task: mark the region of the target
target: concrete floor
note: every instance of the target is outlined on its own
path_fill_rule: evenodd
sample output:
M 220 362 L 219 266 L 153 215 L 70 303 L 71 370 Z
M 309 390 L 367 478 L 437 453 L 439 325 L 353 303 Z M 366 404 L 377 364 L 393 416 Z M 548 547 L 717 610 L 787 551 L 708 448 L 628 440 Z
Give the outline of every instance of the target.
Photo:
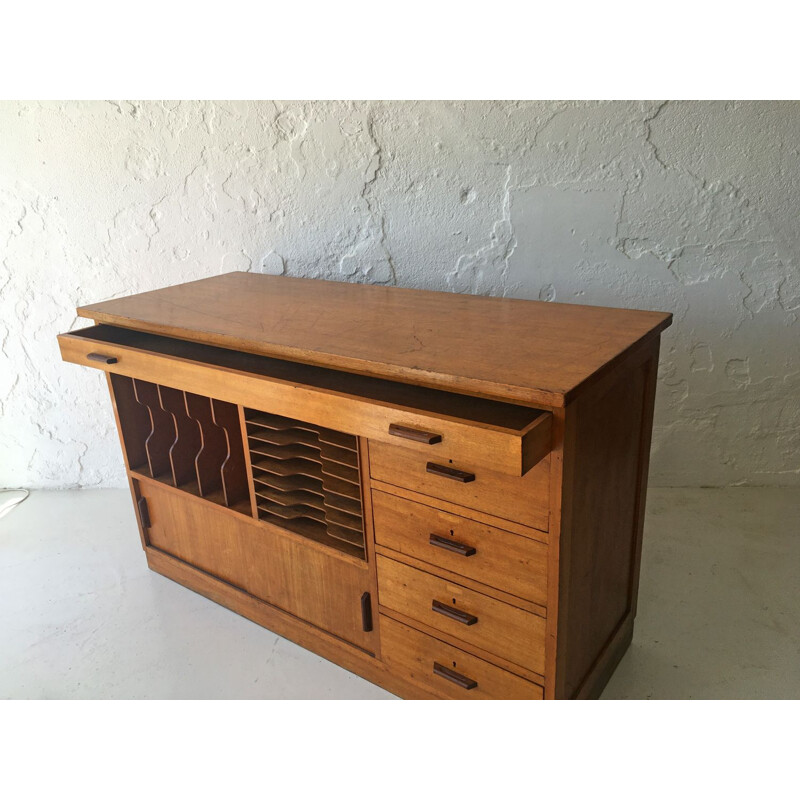
M 146 569 L 128 493 L 122 490 L 36 492 L 0 521 L 0 698 L 288 698 L 389 699 L 392 695 L 196 594 Z M 740 488 L 723 490 L 650 490 L 645 534 L 639 608 L 634 642 L 609 683 L 603 698 L 800 698 L 800 491 Z

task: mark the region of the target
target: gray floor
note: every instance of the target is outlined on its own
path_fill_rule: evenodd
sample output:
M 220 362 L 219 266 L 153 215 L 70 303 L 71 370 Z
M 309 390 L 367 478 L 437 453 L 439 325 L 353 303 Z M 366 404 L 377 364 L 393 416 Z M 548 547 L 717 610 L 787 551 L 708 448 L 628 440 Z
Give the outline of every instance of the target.
M 147 571 L 127 491 L 36 492 L 0 521 L 0 698 L 292 698 L 389 699 L 392 695 L 158 575 Z M 633 643 L 607 688 L 603 698 L 800 698 L 800 493 L 793 489 L 737 489 L 719 490 L 651 490 L 645 535 L 639 610 Z

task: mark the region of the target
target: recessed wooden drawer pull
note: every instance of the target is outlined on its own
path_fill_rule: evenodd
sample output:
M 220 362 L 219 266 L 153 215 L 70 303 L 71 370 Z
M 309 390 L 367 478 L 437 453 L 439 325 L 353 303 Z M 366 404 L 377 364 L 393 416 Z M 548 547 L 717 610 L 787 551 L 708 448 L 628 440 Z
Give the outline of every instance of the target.
M 476 548 L 457 541 L 452 540 L 445 537 L 430 533 L 429 542 L 432 545 L 463 556 L 468 557 L 476 554 Z
M 431 462 L 426 463 L 426 470 L 428 473 L 447 478 L 458 482 L 465 483 L 471 482 L 475 480 L 475 474 Z
M 432 609 L 433 611 L 460 623 L 469 626 L 476 624 L 478 621 L 478 617 L 454 608 L 437 600 L 432 600 Z
M 476 681 L 469 678 L 434 661 L 433 668 L 433 673 L 438 676 L 444 678 L 466 690 L 476 689 L 478 685 Z
M 413 441 L 431 445 L 442 442 L 442 436 L 438 434 L 416 429 L 394 424 L 390 424 L 388 434 Z
M 95 352 L 87 353 L 87 359 L 107 364 L 112 364 L 117 363 L 118 359 L 116 357 L 110 356 Z

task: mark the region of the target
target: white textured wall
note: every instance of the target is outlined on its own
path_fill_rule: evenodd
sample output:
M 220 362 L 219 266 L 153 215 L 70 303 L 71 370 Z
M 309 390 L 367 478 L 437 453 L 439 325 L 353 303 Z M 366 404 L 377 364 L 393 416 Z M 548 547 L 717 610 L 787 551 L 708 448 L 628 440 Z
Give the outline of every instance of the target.
M 76 325 L 75 306 L 232 270 L 248 270 L 454 291 L 673 311 L 676 318 L 663 343 L 651 476 L 653 485 L 800 484 L 799 270 L 800 106 L 796 103 L 624 102 L 602 103 L 169 103 L 0 103 L 0 486 L 122 485 L 123 472 L 102 374 L 59 362 L 55 335 Z

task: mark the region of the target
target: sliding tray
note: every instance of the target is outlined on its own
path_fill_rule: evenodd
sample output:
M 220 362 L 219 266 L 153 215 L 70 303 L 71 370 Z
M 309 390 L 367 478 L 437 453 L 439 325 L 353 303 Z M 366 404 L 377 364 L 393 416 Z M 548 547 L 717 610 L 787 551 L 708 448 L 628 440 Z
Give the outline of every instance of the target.
M 63 360 L 268 412 L 283 411 L 294 419 L 383 442 L 399 445 L 434 458 L 437 462 L 458 459 L 509 475 L 521 476 L 548 454 L 551 448 L 551 414 L 540 410 L 260 356 L 113 326 L 99 325 L 58 336 Z

